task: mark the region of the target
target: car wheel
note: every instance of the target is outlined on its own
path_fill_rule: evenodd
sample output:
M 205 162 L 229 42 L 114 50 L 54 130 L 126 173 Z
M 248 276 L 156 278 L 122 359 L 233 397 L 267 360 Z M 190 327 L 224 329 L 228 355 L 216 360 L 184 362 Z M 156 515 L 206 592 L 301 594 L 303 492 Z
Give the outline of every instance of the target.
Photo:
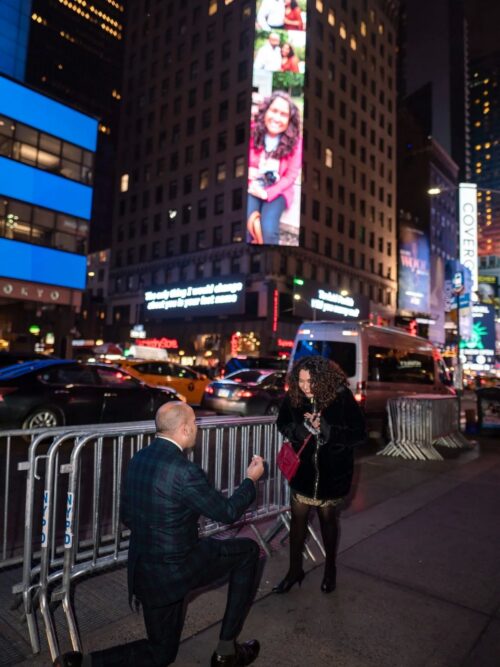
M 265 412 L 266 416 L 274 416 L 278 415 L 279 411 L 279 406 L 276 404 L 270 404 L 267 408 Z
M 58 413 L 51 408 L 38 408 L 25 419 L 23 423 L 23 429 L 49 428 L 56 427 L 62 424 L 62 418 Z

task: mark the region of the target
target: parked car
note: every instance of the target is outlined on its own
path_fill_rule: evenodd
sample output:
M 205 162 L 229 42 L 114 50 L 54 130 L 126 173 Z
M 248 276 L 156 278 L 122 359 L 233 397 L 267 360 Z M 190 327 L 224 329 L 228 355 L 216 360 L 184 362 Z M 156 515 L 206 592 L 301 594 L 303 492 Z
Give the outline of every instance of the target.
M 168 401 L 183 399 L 171 388 L 151 387 L 137 380 L 120 368 L 101 364 L 91 364 L 61 360 L 46 360 L 25 363 L 0 369 L 0 429 L 13 428 L 43 428 L 67 425 L 144 420 L 153 418 L 159 406 Z
M 282 359 L 275 357 L 252 357 L 243 356 L 239 357 L 233 357 L 228 360 L 222 370 L 221 377 L 226 377 L 230 374 L 242 369 L 257 369 L 280 370 L 286 370 L 288 365 L 287 359 Z
M 285 372 L 271 369 L 258 369 L 250 370 L 246 369 L 234 372 L 228 376 L 210 383 L 205 389 L 202 404 L 203 409 L 212 410 L 220 414 L 247 416 L 276 415 L 285 394 Z
M 208 377 L 185 366 L 167 361 L 137 361 L 127 360 L 120 363 L 120 367 L 122 367 L 132 375 L 152 385 L 158 385 L 171 387 L 184 396 L 189 404 L 196 405 L 200 405 L 205 388 L 210 381 Z
M 52 357 L 48 355 L 40 353 L 32 352 L 14 352 L 0 351 L 0 368 L 2 368 L 16 364 L 23 363 L 27 361 L 56 359 L 56 357 Z

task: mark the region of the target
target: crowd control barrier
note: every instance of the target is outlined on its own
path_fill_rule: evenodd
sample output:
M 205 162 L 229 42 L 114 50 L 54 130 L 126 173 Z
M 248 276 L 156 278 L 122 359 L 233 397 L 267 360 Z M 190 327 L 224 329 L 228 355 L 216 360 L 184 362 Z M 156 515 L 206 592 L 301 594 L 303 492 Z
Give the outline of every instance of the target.
M 428 395 L 413 395 L 406 397 L 390 398 L 387 405 L 388 421 L 390 442 L 377 454 L 417 460 L 443 460 L 443 456 L 436 450 L 435 445 L 457 448 L 469 448 L 470 444 L 462 435 L 459 430 L 459 400 L 454 396 Z
M 21 595 L 33 654 L 40 651 L 37 617 L 38 606 L 52 659 L 59 653 L 59 642 L 53 617 L 54 603 L 61 602 L 69 639 L 74 650 L 83 650 L 77 625 L 73 591 L 75 583 L 83 577 L 126 562 L 129 533 L 120 522 L 120 499 L 127 463 L 140 448 L 146 446 L 154 436 L 154 424 L 149 422 L 128 424 L 116 424 L 54 432 L 45 431 L 33 436 L 29 449 L 27 465 L 24 548 L 22 581 L 13 588 L 14 594 Z M 277 524 L 288 527 L 289 487 L 276 465 L 277 453 L 283 441 L 276 427 L 274 417 L 236 418 L 207 417 L 197 421 L 199 429 L 197 446 L 187 454 L 205 470 L 212 484 L 229 496 L 241 482 L 253 454 L 263 455 L 269 465 L 269 474 L 258 485 L 256 502 L 234 526 L 249 525 L 262 548 L 269 554 L 268 543 L 273 535 L 264 535 L 259 527 L 259 521 L 276 517 Z M 200 533 L 206 536 L 225 531 L 228 527 L 204 518 L 200 525 Z M 312 537 L 322 550 L 318 536 L 311 530 Z M 309 548 L 306 555 L 315 560 Z

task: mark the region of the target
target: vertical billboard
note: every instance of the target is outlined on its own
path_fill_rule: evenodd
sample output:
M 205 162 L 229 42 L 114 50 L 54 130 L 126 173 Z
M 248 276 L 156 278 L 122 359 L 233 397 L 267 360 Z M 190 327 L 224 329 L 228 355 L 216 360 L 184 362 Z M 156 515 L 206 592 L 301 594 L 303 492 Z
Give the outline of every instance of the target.
M 399 283 L 398 304 L 400 311 L 409 311 L 421 313 L 430 313 L 430 254 L 429 241 L 425 232 L 409 225 L 403 223 L 400 229 L 399 252 Z
M 477 294 L 478 288 L 478 236 L 477 213 L 477 188 L 476 184 L 468 183 L 459 183 L 459 217 L 460 261 L 464 266 L 470 270 L 472 279 L 472 290 L 473 294 Z
M 491 305 L 481 304 L 477 304 L 472 307 L 473 321 L 473 325 L 470 337 L 462 339 L 460 345 L 462 354 L 465 358 L 464 367 L 475 371 L 491 371 L 495 366 L 495 349 L 496 345 L 495 316 L 495 308 Z
M 249 152 L 248 158 L 247 243 L 298 246 L 299 241 L 302 158 L 304 91 L 306 40 L 307 0 L 256 0 L 256 11 Z

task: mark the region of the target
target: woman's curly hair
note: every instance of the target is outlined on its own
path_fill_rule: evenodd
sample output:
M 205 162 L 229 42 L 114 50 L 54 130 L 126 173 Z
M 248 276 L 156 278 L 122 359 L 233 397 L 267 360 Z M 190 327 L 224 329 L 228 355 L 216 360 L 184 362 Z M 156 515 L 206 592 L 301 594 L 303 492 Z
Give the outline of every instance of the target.
M 328 406 L 334 399 L 341 388 L 348 386 L 348 381 L 346 375 L 337 363 L 320 356 L 308 356 L 299 360 L 293 367 L 288 375 L 289 395 L 291 403 L 295 407 L 299 407 L 305 404 L 306 398 L 299 386 L 299 374 L 301 370 L 309 371 L 311 380 L 311 387 L 316 403 L 318 410 L 322 410 Z
M 261 104 L 255 117 L 253 129 L 253 143 L 256 150 L 263 150 L 265 147 L 265 137 L 266 133 L 265 118 L 265 114 L 275 99 L 280 98 L 284 100 L 288 103 L 290 111 L 289 123 L 287 129 L 281 136 L 277 147 L 271 154 L 271 158 L 280 159 L 290 154 L 295 148 L 300 137 L 300 118 L 299 109 L 288 94 L 282 91 L 275 91 L 267 98 Z

